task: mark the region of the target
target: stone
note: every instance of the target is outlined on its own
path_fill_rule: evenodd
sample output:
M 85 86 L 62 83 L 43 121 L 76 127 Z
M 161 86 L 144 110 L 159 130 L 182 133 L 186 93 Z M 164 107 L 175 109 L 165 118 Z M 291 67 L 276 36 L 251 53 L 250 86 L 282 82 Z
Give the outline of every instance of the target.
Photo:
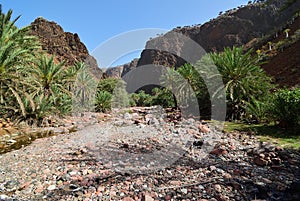
M 185 188 L 184 188 L 180 190 L 183 194 L 187 194 L 188 190 Z
M 231 179 L 232 178 L 231 174 L 227 173 L 222 174 L 223 177 L 227 179 Z
M 126 197 L 121 200 L 123 201 L 136 201 L 132 198 L 130 197 Z
M 56 185 L 51 185 L 49 186 L 48 186 L 47 190 L 50 191 L 52 191 L 56 189 Z
M 164 197 L 165 201 L 169 201 L 173 198 L 169 195 L 167 195 Z
M 181 181 L 177 180 L 172 180 L 174 181 L 170 181 L 170 185 L 176 186 L 180 186 L 181 185 Z
M 143 194 L 141 201 L 154 201 L 154 199 L 149 195 L 145 194 L 144 196 Z
M 204 140 L 203 139 L 201 140 L 195 140 L 193 143 L 193 147 L 200 149 L 203 144 L 204 144 Z
M 206 133 L 210 132 L 210 128 L 209 130 L 208 126 L 201 124 L 200 123 L 198 127 L 201 132 Z
M 217 200 L 220 201 L 230 201 L 230 198 L 229 197 L 225 195 L 220 194 L 216 196 Z
M 259 157 L 255 157 L 253 160 L 256 165 L 262 166 L 266 166 L 268 163 L 268 161 L 264 159 Z
M 282 162 L 280 158 L 272 158 L 271 160 L 274 165 L 278 165 L 282 163 L 280 162 Z
M 6 195 L 2 194 L 0 196 L 0 200 L 6 200 L 10 199 L 10 197 Z
M 127 111 L 124 115 L 124 119 L 127 120 L 131 119 L 132 117 Z
M 6 142 L 11 145 L 16 143 L 18 141 L 11 139 Z
M 222 189 L 220 185 L 219 184 L 215 184 L 214 187 L 214 188 L 217 192 L 221 192 Z

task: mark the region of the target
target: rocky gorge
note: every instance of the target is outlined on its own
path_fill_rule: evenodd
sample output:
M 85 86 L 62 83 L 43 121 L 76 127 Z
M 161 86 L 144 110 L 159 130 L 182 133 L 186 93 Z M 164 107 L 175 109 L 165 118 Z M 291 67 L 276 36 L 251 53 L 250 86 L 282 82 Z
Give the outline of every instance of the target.
M 180 111 L 170 108 L 164 109 L 158 106 L 152 107 L 137 107 L 114 109 L 109 113 L 82 112 L 73 116 L 58 117 L 54 115 L 44 118 L 39 128 L 29 127 L 23 122 L 18 122 L 18 127 L 9 119 L 0 119 L 0 200 L 110 200 L 137 201 L 172 200 L 224 201 L 235 200 L 268 201 L 283 200 L 292 201 L 300 200 L 300 150 L 284 148 L 279 145 L 261 141 L 253 132 L 240 131 L 224 132 L 224 122 L 208 121 L 182 117 Z M 31 34 L 38 37 L 45 52 L 55 56 L 55 62 L 66 60 L 68 67 L 79 61 L 86 62 L 95 76 L 100 79 L 110 77 L 121 78 L 131 70 L 148 64 L 178 67 L 187 62 L 181 57 L 188 44 L 170 37 L 175 33 L 185 36 L 200 44 L 207 52 L 221 52 L 225 46 L 244 46 L 248 48 L 254 47 L 253 43 L 266 46 L 271 40 L 274 44 L 284 37 L 283 29 L 290 28 L 290 34 L 294 34 L 299 27 L 299 17 L 287 23 L 293 13 L 299 6 L 299 1 L 292 7 L 279 15 L 278 11 L 282 1 L 276 0 L 269 6 L 265 7 L 260 4 L 252 4 L 228 11 L 216 18 L 202 25 L 178 27 L 165 34 L 149 40 L 140 57 L 126 64 L 108 69 L 104 72 L 98 68 L 97 61 L 90 54 L 76 33 L 65 32 L 57 23 L 38 17 L 31 25 Z M 294 87 L 299 81 L 298 65 L 299 61 L 299 40 L 273 57 L 270 63 L 263 65 L 273 77 L 277 83 Z M 263 36 L 267 36 L 264 44 L 256 43 Z M 274 26 L 279 36 L 273 39 Z

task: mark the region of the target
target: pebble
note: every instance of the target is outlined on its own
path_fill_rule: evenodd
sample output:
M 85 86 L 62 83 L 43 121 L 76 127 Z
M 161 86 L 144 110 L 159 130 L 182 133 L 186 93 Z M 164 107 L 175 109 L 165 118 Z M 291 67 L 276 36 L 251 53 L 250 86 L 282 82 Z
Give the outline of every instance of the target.
M 0 200 L 8 200 L 9 198 L 9 196 L 2 194 L 0 196 Z
M 56 185 L 50 185 L 47 189 L 48 191 L 52 191 L 56 189 Z
M 41 139 L 22 149 L 0 156 L 1 171 L 0 184 L 0 193 L 13 189 L 12 196 L 17 200 L 26 200 L 26 197 L 33 196 L 32 199 L 40 200 L 43 196 L 50 200 L 126 200 L 130 201 L 137 200 L 191 200 L 216 200 L 220 201 L 235 200 L 243 200 L 238 190 L 240 190 L 252 198 L 256 196 L 271 200 L 268 196 L 272 193 L 284 193 L 291 183 L 300 178 L 292 170 L 296 170 L 299 164 L 299 154 L 295 152 L 291 154 L 281 149 L 269 147 L 266 150 L 263 146 L 259 148 L 257 139 L 240 133 L 232 134 L 230 138 L 216 130 L 211 126 L 207 126 L 210 130 L 207 134 L 203 132 L 200 139 L 205 139 L 203 144 L 195 150 L 194 155 L 189 155 L 191 150 L 185 150 L 187 157 L 179 157 L 165 167 L 155 171 L 143 172 L 149 168 L 157 165 L 154 161 L 138 164 L 145 155 L 139 156 L 137 151 L 146 150 L 147 155 L 157 148 L 163 149 L 167 142 L 172 142 L 173 138 L 172 131 L 179 137 L 189 135 L 194 139 L 194 132 L 188 132 L 192 129 L 199 133 L 196 121 L 189 120 L 183 124 L 164 123 L 163 125 L 145 125 L 141 128 L 132 121 L 124 121 L 124 114 L 115 120 L 123 123 L 115 127 L 111 122 L 102 123 L 101 131 L 95 133 L 95 127 L 89 128 L 83 133 L 76 133 Z M 115 163 L 118 168 L 122 165 L 126 167 L 131 166 L 135 169 L 133 162 L 141 166 L 141 172 L 135 173 L 114 168 Z M 128 158 L 120 152 L 121 145 L 125 143 L 129 144 L 121 149 L 126 153 L 135 155 L 132 159 Z M 206 140 L 213 134 L 221 135 L 220 139 L 214 140 Z M 268 189 L 268 193 L 264 194 L 257 191 L 258 186 L 263 190 Z M 114 129 L 116 136 L 104 136 Z M 260 165 L 256 160 L 265 160 L 266 164 Z M 62 188 L 66 191 L 67 195 L 59 194 Z M 216 150 L 217 154 L 206 154 L 212 150 Z M 128 139 L 127 136 L 138 137 L 139 139 Z M 159 154 L 154 157 L 155 161 L 160 158 Z M 115 156 L 122 161 L 112 160 Z M 149 115 L 149 121 L 153 118 L 159 118 Z M 144 134 L 151 137 L 143 139 Z M 111 118 L 115 118 L 117 114 L 112 114 Z M 213 149 L 206 149 L 209 144 Z M 204 151 L 205 158 L 200 157 Z M 162 132 L 153 133 L 156 129 Z M 138 117 L 135 113 L 134 118 L 143 119 Z M 223 186 L 227 181 L 229 185 Z M 105 144 L 100 143 L 105 140 Z
M 182 188 L 184 189 L 181 189 L 181 192 L 185 194 L 187 194 L 188 190 L 186 188 Z

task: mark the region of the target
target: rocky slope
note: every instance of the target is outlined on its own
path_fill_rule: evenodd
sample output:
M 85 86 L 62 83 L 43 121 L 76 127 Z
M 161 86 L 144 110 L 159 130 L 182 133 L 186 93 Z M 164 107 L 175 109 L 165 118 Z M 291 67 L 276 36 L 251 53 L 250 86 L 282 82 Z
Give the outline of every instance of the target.
M 260 50 L 266 51 L 266 55 L 270 57 L 265 64 L 262 65 L 266 72 L 274 78 L 275 83 L 279 84 L 279 86 L 284 86 L 291 87 L 296 86 L 300 87 L 300 51 L 299 53 L 300 45 L 300 17 L 298 17 L 295 19 L 284 28 L 284 30 L 289 30 L 289 36 L 290 37 L 286 38 L 286 34 L 282 31 L 270 37 L 268 41 L 261 45 Z M 271 51 L 265 49 L 269 49 L 269 44 L 271 44 Z M 287 43 L 290 41 L 296 41 L 291 44 Z M 277 44 L 283 44 L 280 46 Z
M 190 27 L 179 27 L 166 34 L 148 41 L 139 61 L 137 66 L 152 64 L 177 67 L 182 65 L 185 61 L 181 57 L 189 44 L 184 42 L 176 37 L 172 36 L 172 33 L 179 33 L 193 40 L 203 47 L 207 51 L 220 51 L 227 46 L 242 46 L 255 38 L 259 38 L 266 34 L 270 33 L 275 28 L 279 28 L 285 24 L 293 15 L 295 10 L 299 8 L 300 3 L 299 1 L 292 5 L 290 8 L 283 11 L 279 11 L 285 1 L 276 0 L 267 6 L 260 3 L 252 4 L 228 11 L 224 14 L 204 24 Z M 169 50 L 167 51 L 162 51 L 157 49 Z
M 104 74 L 104 78 L 105 76 L 109 77 L 120 78 L 126 74 L 126 73 L 135 68 L 136 68 L 138 60 L 139 59 L 135 59 L 130 62 L 126 64 L 110 68 L 107 69 Z
M 102 72 L 98 67 L 97 62 L 94 57 L 90 56 L 88 51 L 85 45 L 81 42 L 79 37 L 77 33 L 74 34 L 69 32 L 64 32 L 63 28 L 55 22 L 51 22 L 39 17 L 35 21 L 31 23 L 31 34 L 37 36 L 41 43 L 43 51 L 44 49 L 48 53 L 55 56 L 55 58 L 59 61 L 65 60 L 67 63 L 67 65 L 72 65 L 79 61 L 83 61 L 90 66 L 92 72 L 99 78 L 102 76 Z

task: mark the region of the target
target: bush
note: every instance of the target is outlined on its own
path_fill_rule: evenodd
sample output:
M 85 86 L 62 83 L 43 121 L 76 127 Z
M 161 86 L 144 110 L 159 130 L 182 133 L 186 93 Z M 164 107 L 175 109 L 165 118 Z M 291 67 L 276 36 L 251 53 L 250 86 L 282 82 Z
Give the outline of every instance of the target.
M 107 112 L 111 110 L 111 104 L 112 94 L 106 91 L 98 91 L 96 97 L 96 102 L 95 111 L 98 112 Z
M 129 98 L 125 88 L 126 88 L 126 84 L 123 80 L 115 78 L 106 78 L 108 79 L 104 79 L 99 82 L 97 88 L 96 103 L 95 107 L 97 112 L 107 112 L 111 110 L 111 107 L 122 108 L 120 107 L 125 107 L 129 106 Z
M 275 93 L 275 98 L 274 98 L 272 114 L 273 114 L 273 118 L 277 121 L 279 121 L 279 125 L 280 125 L 287 128 L 288 127 L 294 127 L 298 125 L 299 125 L 300 117 L 300 88 L 296 88 L 292 90 L 285 89 L 281 89 Z
M 241 120 L 247 116 L 246 112 L 246 107 L 254 101 L 259 101 L 265 98 L 265 96 L 269 94 L 270 89 L 273 87 L 271 83 L 272 80 L 265 72 L 260 66 L 258 59 L 252 56 L 252 50 L 248 50 L 245 54 L 242 47 L 233 47 L 233 49 L 227 48 L 224 49 L 224 52 L 220 53 L 212 53 L 211 56 L 218 70 L 222 76 L 226 92 L 227 100 L 227 118 L 233 120 Z
M 113 89 L 112 100 L 112 107 L 117 108 L 128 107 L 129 105 L 129 96 L 126 90 L 126 84 L 123 80 L 119 80 L 116 84 L 114 91 Z
M 134 93 L 130 95 L 130 97 L 132 104 L 133 105 L 142 107 L 147 106 L 151 106 L 152 104 L 152 96 L 150 94 L 146 94 L 143 90 L 141 90 L 137 93 Z
M 165 88 L 161 89 L 159 88 L 155 88 L 152 90 L 153 96 L 151 103 L 153 105 L 159 105 L 163 107 L 163 108 L 174 107 L 175 107 L 175 103 L 173 95 L 170 91 Z
M 120 80 L 121 79 L 113 78 L 108 78 L 100 80 L 97 87 L 97 91 L 105 91 L 111 93 L 109 94 L 113 94 L 115 88 L 117 84 Z

